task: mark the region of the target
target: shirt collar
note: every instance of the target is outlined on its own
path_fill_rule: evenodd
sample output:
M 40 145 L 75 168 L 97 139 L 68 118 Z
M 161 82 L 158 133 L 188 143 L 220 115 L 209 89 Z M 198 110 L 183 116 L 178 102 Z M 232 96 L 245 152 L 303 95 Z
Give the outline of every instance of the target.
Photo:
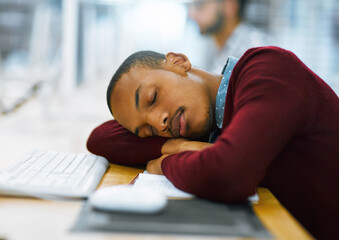
M 239 58 L 229 57 L 227 60 L 226 64 L 223 69 L 222 73 L 223 75 L 218 91 L 216 98 L 216 103 L 215 116 L 217 128 L 212 131 L 209 136 L 209 142 L 211 143 L 215 142 L 221 131 L 223 122 L 225 106 L 226 96 L 227 91 L 229 82 L 233 69 L 236 64 Z
M 226 96 L 229 82 L 233 69 L 236 64 L 238 60 L 238 58 L 233 57 L 229 57 L 227 60 L 226 64 L 222 72 L 223 76 L 219 87 L 216 99 L 216 105 L 215 114 L 216 124 L 219 129 L 222 129 L 222 124 L 223 124 Z

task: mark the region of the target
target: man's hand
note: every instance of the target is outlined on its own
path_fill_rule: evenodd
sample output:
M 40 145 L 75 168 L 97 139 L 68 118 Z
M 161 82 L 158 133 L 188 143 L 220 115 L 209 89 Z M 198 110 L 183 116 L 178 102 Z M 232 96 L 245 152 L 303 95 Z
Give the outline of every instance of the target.
M 171 139 L 167 140 L 165 144 L 163 145 L 161 150 L 162 154 L 172 154 L 184 151 L 199 151 L 204 149 L 208 147 L 213 145 L 214 144 L 204 142 L 192 141 L 185 139 L 181 138 L 177 138 L 175 139 Z
M 162 169 L 161 168 L 161 164 L 164 158 L 165 158 L 171 154 L 172 154 L 184 151 L 199 151 L 213 145 L 214 144 L 204 142 L 192 141 L 187 140 L 182 138 L 179 138 L 175 139 L 170 139 L 163 145 L 162 150 L 161 149 L 163 155 L 160 158 L 152 160 L 147 163 L 146 169 L 148 173 L 153 174 L 163 175 Z
M 152 160 L 147 163 L 146 169 L 148 173 L 152 174 L 163 175 L 162 169 L 161 168 L 161 164 L 163 159 L 169 155 L 167 153 L 166 155 L 162 155 L 160 158 Z

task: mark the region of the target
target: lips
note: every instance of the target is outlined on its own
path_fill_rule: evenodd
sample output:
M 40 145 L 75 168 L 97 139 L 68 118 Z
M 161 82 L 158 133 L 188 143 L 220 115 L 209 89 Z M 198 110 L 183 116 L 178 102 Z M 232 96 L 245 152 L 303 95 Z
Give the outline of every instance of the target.
M 186 137 L 187 133 L 187 125 L 185 117 L 185 116 L 182 112 L 180 119 L 180 134 L 182 137 Z
M 180 109 L 172 121 L 172 126 L 171 130 L 172 134 L 175 138 L 186 135 L 186 126 L 187 126 L 185 118 L 183 113 L 184 113 L 183 109 Z

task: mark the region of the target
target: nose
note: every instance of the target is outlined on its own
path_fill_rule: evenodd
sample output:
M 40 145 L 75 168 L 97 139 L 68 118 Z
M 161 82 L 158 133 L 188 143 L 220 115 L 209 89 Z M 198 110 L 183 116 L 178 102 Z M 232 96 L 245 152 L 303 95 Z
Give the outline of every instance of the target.
M 168 113 L 162 113 L 160 116 L 160 127 L 162 131 L 165 131 L 167 129 L 168 125 L 169 118 Z
M 166 133 L 168 130 L 169 119 L 169 115 L 167 112 L 163 112 L 161 113 L 155 113 L 151 114 L 148 116 L 149 120 L 149 124 L 157 131 L 157 135 L 162 135 L 162 133 Z

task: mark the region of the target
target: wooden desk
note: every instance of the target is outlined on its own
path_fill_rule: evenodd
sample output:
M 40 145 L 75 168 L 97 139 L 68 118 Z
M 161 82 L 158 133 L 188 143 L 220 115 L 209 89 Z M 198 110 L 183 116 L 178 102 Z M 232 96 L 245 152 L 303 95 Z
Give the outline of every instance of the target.
M 76 219 L 81 208 L 81 201 L 52 201 L 33 199 L 0 197 L 0 240 L 6 239 L 11 240 L 54 240 L 74 240 L 78 239 L 85 240 L 94 240 L 124 239 L 128 240 L 133 239 L 148 240 L 193 239 L 232 239 L 230 238 L 187 236 L 174 236 L 148 235 L 142 234 L 138 235 L 122 234 L 92 233 L 72 233 L 69 231 Z M 297 221 L 288 213 L 268 190 L 263 188 L 258 188 L 259 202 L 253 205 L 253 209 L 259 218 L 276 239 L 312 239 L 311 237 Z M 120 184 L 129 184 L 137 174 L 144 170 L 140 169 L 111 164 L 109 168 L 101 182 L 99 187 Z

